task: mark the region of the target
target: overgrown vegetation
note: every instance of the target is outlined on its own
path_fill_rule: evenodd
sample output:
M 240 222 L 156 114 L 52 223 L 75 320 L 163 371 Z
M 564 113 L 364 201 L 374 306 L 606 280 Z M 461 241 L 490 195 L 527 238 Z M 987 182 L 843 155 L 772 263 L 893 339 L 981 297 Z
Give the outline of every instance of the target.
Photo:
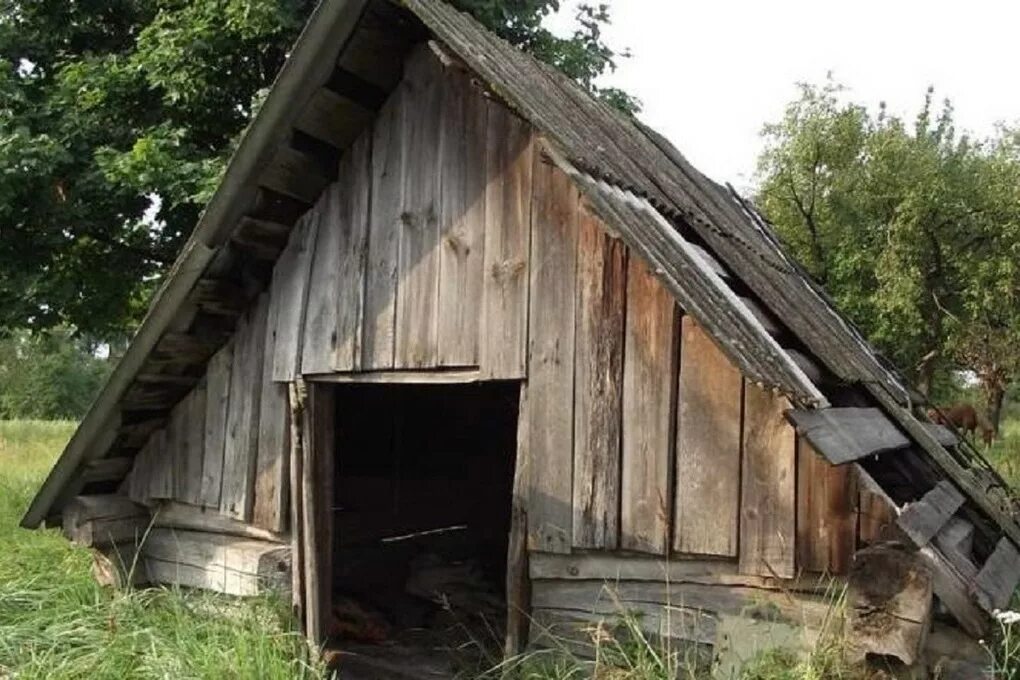
M 322 669 L 306 664 L 306 644 L 291 631 L 287 617 L 277 603 L 267 599 L 239 601 L 203 593 L 164 589 L 114 591 L 99 587 L 91 577 L 91 553 L 71 546 L 57 531 L 26 531 L 16 526 L 31 496 L 75 427 L 72 422 L 0 421 L 0 678 L 38 679 L 169 678 L 288 678 L 321 677 Z
M 112 361 L 96 356 L 94 347 L 75 337 L 71 329 L 59 328 L 36 331 L 19 330 L 0 337 L 0 419 L 37 419 L 52 420 L 81 418 L 112 369 Z
M 831 82 L 821 86 L 802 85 L 801 97 L 789 105 L 782 120 L 765 127 L 766 150 L 759 161 L 759 203 L 799 260 L 886 355 L 905 371 L 921 391 L 941 401 L 956 371 L 968 371 L 980 379 L 989 418 L 996 425 L 1005 394 L 1020 372 L 1020 172 L 1020 135 L 1005 127 L 988 139 L 975 139 L 956 130 L 951 103 L 937 105 L 930 89 L 915 120 L 903 120 L 880 107 L 876 112 L 849 100 L 843 88 Z

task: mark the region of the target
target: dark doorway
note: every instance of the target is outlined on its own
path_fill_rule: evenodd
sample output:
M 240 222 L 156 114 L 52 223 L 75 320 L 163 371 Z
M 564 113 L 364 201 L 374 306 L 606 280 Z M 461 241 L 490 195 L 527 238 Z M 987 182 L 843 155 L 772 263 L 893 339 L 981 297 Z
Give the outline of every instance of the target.
M 500 650 L 505 620 L 505 576 L 514 469 L 520 383 L 515 382 L 490 382 L 456 385 L 350 384 L 336 387 L 336 477 L 334 481 L 333 594 L 328 632 L 333 646 L 341 651 L 341 669 L 357 678 L 358 664 L 365 665 L 366 677 L 376 677 L 394 663 L 413 668 L 418 677 L 442 677 L 469 663 L 485 664 L 487 653 Z

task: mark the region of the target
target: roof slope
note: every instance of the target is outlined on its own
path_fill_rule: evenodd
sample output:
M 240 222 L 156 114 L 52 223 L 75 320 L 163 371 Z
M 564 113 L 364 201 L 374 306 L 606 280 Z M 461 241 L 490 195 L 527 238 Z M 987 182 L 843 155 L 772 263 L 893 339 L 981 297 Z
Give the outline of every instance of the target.
M 163 391 L 155 397 L 138 386 L 153 383 L 154 359 L 171 340 L 195 348 L 193 363 L 166 377 L 169 385 L 200 369 L 229 333 L 228 327 L 181 337 L 178 327 L 193 330 L 198 323 L 189 313 L 222 269 L 261 270 L 244 296 L 254 298 L 275 255 L 252 256 L 239 247 L 238 233 L 294 204 L 287 221 L 292 224 L 302 207 L 315 202 L 304 184 L 287 199 L 288 188 L 272 170 L 293 156 L 293 148 L 281 156 L 280 150 L 302 125 L 300 118 L 325 89 L 342 88 L 356 81 L 329 115 L 332 122 L 350 123 L 330 140 L 338 153 L 358 134 L 399 76 L 399 67 L 410 44 L 431 34 L 546 138 L 555 161 L 571 175 L 604 219 L 627 243 L 649 261 L 683 306 L 705 326 L 732 360 L 752 380 L 783 391 L 802 407 L 827 407 L 826 385 L 860 387 L 924 452 L 943 477 L 950 477 L 1001 530 L 1020 543 L 1020 529 L 1009 515 L 989 499 L 969 467 L 988 468 L 966 451 L 950 453 L 914 414 L 910 391 L 784 250 L 765 221 L 733 191 L 704 177 L 664 138 L 590 96 L 556 70 L 515 49 L 440 0 L 401 0 L 410 15 L 383 0 L 323 0 L 300 38 L 259 115 L 247 131 L 220 186 L 157 296 L 131 347 L 81 425 L 22 521 L 34 527 L 60 507 L 89 462 L 114 450 L 128 456 L 140 446 L 139 424 L 122 422 L 121 413 L 134 413 L 151 400 L 164 412 L 185 393 Z M 335 77 L 338 62 L 344 77 Z

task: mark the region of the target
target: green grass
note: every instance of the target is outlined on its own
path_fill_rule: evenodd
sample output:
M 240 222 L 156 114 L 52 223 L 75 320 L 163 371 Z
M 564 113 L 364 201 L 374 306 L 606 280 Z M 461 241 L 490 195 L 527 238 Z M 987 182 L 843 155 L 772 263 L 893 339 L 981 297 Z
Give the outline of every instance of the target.
M 53 461 L 73 431 L 73 422 L 0 421 L 0 678 L 90 678 L 320 678 L 322 670 L 307 666 L 304 641 L 291 630 L 284 609 L 270 599 L 237 600 L 210 594 L 169 589 L 115 591 L 98 586 L 91 576 L 91 552 L 71 546 L 56 530 L 26 531 L 16 525 Z

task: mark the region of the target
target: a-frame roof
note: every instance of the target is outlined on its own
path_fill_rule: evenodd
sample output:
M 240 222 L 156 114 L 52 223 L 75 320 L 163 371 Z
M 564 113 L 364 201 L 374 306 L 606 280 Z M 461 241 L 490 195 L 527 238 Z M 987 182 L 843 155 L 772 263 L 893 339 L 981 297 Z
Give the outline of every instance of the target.
M 219 187 L 153 303 L 136 337 L 32 504 L 22 523 L 30 527 L 59 512 L 63 502 L 83 489 L 83 478 L 93 461 L 111 455 L 130 455 L 185 392 L 188 380 L 229 336 L 230 326 L 210 321 L 206 310 L 253 299 L 265 282 L 287 232 L 279 233 L 279 224 L 292 224 L 329 180 L 329 162 L 316 162 L 344 150 L 365 127 L 400 77 L 402 60 L 415 43 L 432 38 L 544 137 L 553 161 L 569 174 L 609 227 L 648 262 L 688 314 L 694 315 L 748 379 L 784 393 L 801 410 L 862 405 L 879 414 L 940 477 L 956 483 L 988 525 L 1020 544 L 1020 530 L 1007 510 L 991 500 L 979 479 L 999 479 L 980 458 L 964 446 L 948 450 L 920 416 L 911 391 L 782 248 L 769 225 L 741 196 L 701 175 L 666 139 L 592 97 L 552 68 L 515 49 L 440 0 L 323 0 L 302 34 L 257 118 L 248 129 Z M 223 286 L 225 274 L 242 285 Z

